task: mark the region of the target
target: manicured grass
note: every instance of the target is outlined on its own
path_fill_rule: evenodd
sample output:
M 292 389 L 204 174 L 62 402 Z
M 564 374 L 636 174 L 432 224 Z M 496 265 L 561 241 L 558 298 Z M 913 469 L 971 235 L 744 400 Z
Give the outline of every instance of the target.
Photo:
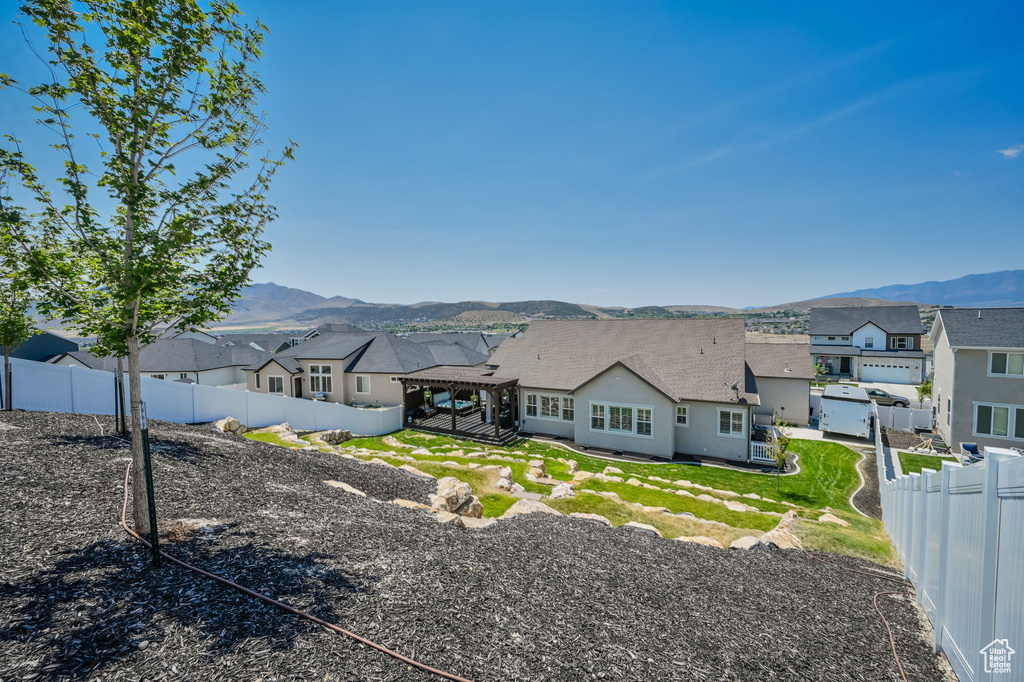
M 900 451 L 898 455 L 902 470 L 904 474 L 915 473 L 920 473 L 924 467 L 937 471 L 941 470 L 943 461 L 957 462 L 958 460 L 954 457 L 904 452 Z
M 616 527 L 631 521 L 635 521 L 648 524 L 658 528 L 666 538 L 701 535 L 716 539 L 726 547 L 734 540 L 747 535 L 758 535 L 759 531 L 755 529 L 735 528 L 662 514 L 654 514 L 595 495 L 582 492 L 575 497 L 556 500 L 545 500 L 544 503 L 565 514 L 576 512 L 597 514 L 605 517 Z
M 861 455 L 837 443 L 793 439 L 789 448 L 798 454 L 801 471 L 795 475 L 780 477 L 780 492 L 776 491 L 776 480 L 773 476 L 713 466 L 702 466 L 679 463 L 656 463 L 611 461 L 569 451 L 554 444 L 521 439 L 502 449 L 487 447 L 464 440 L 406 430 L 393 435 L 400 441 L 433 450 L 444 444 L 455 444 L 468 452 L 473 450 L 509 452 L 516 450 L 526 453 L 522 458 L 536 457 L 575 459 L 583 471 L 602 472 L 606 466 L 615 466 L 628 475 L 648 476 L 653 475 L 670 480 L 683 479 L 724 490 L 729 490 L 742 494 L 751 492 L 774 500 L 787 501 L 804 507 L 852 510 L 848 498 L 861 483 L 855 467 Z M 351 440 L 344 444 L 376 450 L 391 450 L 378 437 Z M 547 464 L 549 473 L 556 478 L 569 478 L 565 465 L 549 460 Z
M 797 525 L 795 533 L 801 540 L 806 549 L 823 551 L 853 556 L 893 567 L 900 565 L 892 546 L 885 533 L 883 523 L 851 512 L 833 511 L 835 515 L 852 524 L 848 529 L 834 524 L 822 524 L 814 520 L 802 519 Z
M 279 434 L 270 432 L 256 433 L 249 432 L 244 434 L 244 437 L 261 442 L 268 443 L 288 448 L 299 448 L 304 446 L 285 441 L 280 438 Z

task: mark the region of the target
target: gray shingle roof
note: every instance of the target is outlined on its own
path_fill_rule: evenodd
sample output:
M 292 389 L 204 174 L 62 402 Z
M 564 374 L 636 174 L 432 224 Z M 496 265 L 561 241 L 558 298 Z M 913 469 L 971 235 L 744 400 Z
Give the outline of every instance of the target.
M 917 305 L 895 305 L 887 306 L 818 307 L 810 309 L 809 335 L 849 335 L 869 322 L 890 334 L 922 334 L 923 330 Z
M 272 352 L 276 352 L 290 347 L 290 341 L 295 335 L 283 333 L 270 333 L 266 334 L 250 333 L 228 333 L 217 339 L 217 345 L 222 346 L 232 345 L 237 346 L 245 346 L 254 343 L 265 351 Z
M 1024 308 L 981 308 L 947 309 L 940 310 L 938 314 L 950 345 L 954 347 L 1007 348 L 1024 348 Z
M 431 343 L 426 344 L 438 365 L 469 366 L 478 365 L 487 361 L 490 357 L 458 343 Z
M 248 346 L 219 346 L 195 339 L 181 338 L 162 339 L 161 337 L 140 351 L 140 369 L 144 372 L 196 372 L 228 367 L 243 367 L 262 362 L 271 357 L 270 353 L 260 351 Z M 77 351 L 67 354 L 83 366 L 108 371 L 116 371 L 116 359 L 111 357 L 99 357 L 88 351 Z
M 744 359 L 745 334 L 743 319 L 651 319 L 647 320 L 566 320 L 534 321 L 521 338 L 505 340 L 486 364 L 498 367 L 496 374 L 517 378 L 523 387 L 567 391 L 573 391 L 619 362 L 673 400 L 696 400 L 718 402 L 736 402 L 738 395 L 729 387 L 738 383 L 739 398 L 757 404 L 756 388 Z
M 805 344 L 777 343 L 747 343 L 745 350 L 747 363 L 756 377 L 784 378 L 797 379 L 813 379 L 815 375 L 809 346 Z
M 448 333 L 412 333 L 404 338 L 417 343 L 444 343 L 446 344 L 457 343 L 471 350 L 476 350 L 477 346 L 482 341 L 482 334 L 477 332 L 473 333 L 465 332 L 450 332 Z

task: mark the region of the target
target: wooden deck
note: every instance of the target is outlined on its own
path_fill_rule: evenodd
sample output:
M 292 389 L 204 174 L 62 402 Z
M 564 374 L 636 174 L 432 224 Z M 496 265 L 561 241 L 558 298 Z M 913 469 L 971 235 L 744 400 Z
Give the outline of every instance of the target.
M 410 428 L 464 437 L 487 444 L 500 445 L 505 445 L 517 438 L 517 431 L 513 428 L 501 428 L 495 437 L 494 423 L 481 422 L 480 409 L 476 409 L 456 416 L 456 429 L 452 430 L 452 421 L 450 412 L 441 412 L 420 421 L 419 425 L 413 424 Z

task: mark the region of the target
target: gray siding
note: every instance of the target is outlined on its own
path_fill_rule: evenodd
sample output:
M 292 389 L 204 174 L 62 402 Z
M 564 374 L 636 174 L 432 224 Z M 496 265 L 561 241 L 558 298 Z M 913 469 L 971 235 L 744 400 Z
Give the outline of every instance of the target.
M 939 433 L 943 435 L 947 443 L 953 443 L 949 415 L 947 408 L 948 400 L 954 393 L 953 379 L 954 355 L 943 329 L 936 341 L 933 353 L 934 363 L 933 388 L 932 394 L 934 407 L 935 419 Z
M 581 405 L 578 396 L 575 396 L 575 413 L 577 422 L 539 417 L 539 396 L 538 400 L 538 417 L 530 417 L 526 416 L 526 398 L 528 394 L 565 396 L 566 392 L 548 391 L 542 391 L 530 389 L 520 389 L 519 403 L 520 407 L 520 423 L 523 430 L 534 433 L 571 438 L 575 438 L 576 430 L 576 424 L 580 417 Z
M 809 410 L 810 380 L 778 378 L 757 377 L 756 381 L 761 404 L 752 408 L 754 414 L 764 415 L 778 419 L 783 419 L 787 422 L 800 426 L 808 425 Z
M 726 459 L 747 461 L 749 453 L 749 435 L 750 417 L 748 405 L 733 405 L 699 402 L 686 403 L 689 407 L 689 426 L 685 427 L 678 426 L 674 427 L 675 437 L 675 451 L 680 453 Z M 719 408 L 728 409 L 738 409 L 746 412 L 743 438 L 718 435 Z
M 628 451 L 670 458 L 675 451 L 675 404 L 631 372 L 618 365 L 607 371 L 576 392 L 575 441 L 580 444 L 616 450 Z M 600 402 L 653 407 L 652 424 L 652 438 L 590 430 L 591 402 Z
M 954 446 L 963 441 L 976 442 L 983 446 L 1002 447 L 1024 447 L 1024 440 L 1011 438 L 974 436 L 974 415 L 976 402 L 1020 406 L 1024 407 L 1024 378 L 1012 377 L 988 377 L 989 352 L 984 350 L 956 349 L 955 356 L 953 387 L 953 413 L 951 436 Z

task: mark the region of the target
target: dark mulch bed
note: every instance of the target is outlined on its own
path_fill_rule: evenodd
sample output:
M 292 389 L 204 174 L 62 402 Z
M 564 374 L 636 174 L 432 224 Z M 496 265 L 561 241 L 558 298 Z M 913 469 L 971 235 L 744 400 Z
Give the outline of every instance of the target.
M 916 434 L 908 432 L 883 429 L 882 434 L 883 445 L 895 449 L 905 449 L 921 445 L 922 441 L 920 436 Z
M 853 502 L 857 509 L 877 520 L 882 520 L 882 511 L 880 489 L 876 456 L 872 453 L 864 457 L 859 464 L 859 469 L 865 485 L 853 496 Z
M 663 540 L 565 517 L 532 514 L 477 532 L 440 525 L 423 513 L 354 496 L 321 484 L 322 479 L 337 478 L 384 497 L 415 497 L 410 480 L 394 470 L 315 452 L 293 452 L 196 427 L 154 424 L 159 517 L 206 517 L 233 524 L 219 534 L 166 545 L 170 552 L 314 613 L 425 662 L 476 680 L 895 680 L 898 675 L 884 627 L 871 605 L 874 594 L 900 586 L 818 562 L 803 552 L 737 552 Z M 0 416 L 21 429 L 0 431 L 0 645 L 0 679 L 417 680 L 432 678 L 376 652 L 178 568 L 150 569 L 144 549 L 126 539 L 118 524 L 126 451 L 122 443 L 100 436 L 93 418 L 44 414 Z M 910 680 L 935 680 L 943 676 L 910 599 L 882 597 Z M 848 558 L 832 557 L 845 566 L 874 567 Z

